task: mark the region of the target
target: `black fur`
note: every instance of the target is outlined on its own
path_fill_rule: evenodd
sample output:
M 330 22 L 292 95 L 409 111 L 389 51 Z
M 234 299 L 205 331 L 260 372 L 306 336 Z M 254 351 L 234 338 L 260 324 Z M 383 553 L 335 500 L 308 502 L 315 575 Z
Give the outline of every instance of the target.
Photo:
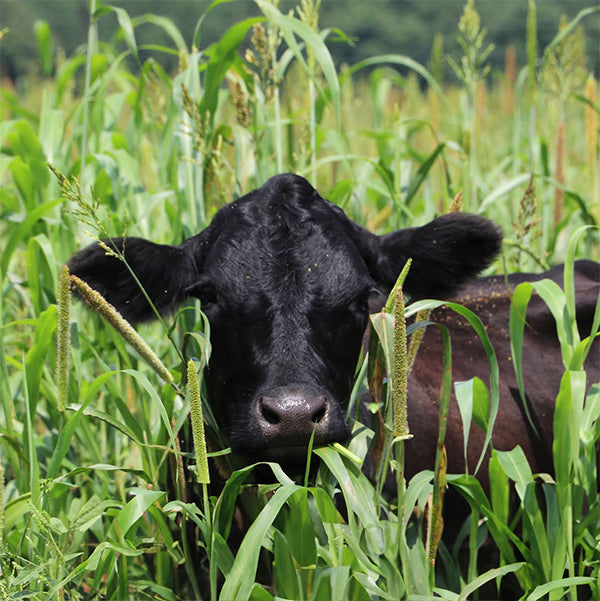
M 412 299 L 448 296 L 490 264 L 499 251 L 502 237 L 499 228 L 487 219 L 475 215 L 455 214 L 440 217 L 427 225 L 378 236 L 351 222 L 338 207 L 323 199 L 305 179 L 288 173 L 271 178 L 260 188 L 221 209 L 207 229 L 178 246 L 165 246 L 134 238 L 113 240 L 160 313 L 172 311 L 189 296 L 200 298 L 211 325 L 212 354 L 206 378 L 210 401 L 232 447 L 239 452 L 253 453 L 281 447 L 306 445 L 306 435 L 290 441 L 281 434 L 290 430 L 285 415 L 269 415 L 264 403 L 277 391 L 276 413 L 288 406 L 300 415 L 308 405 L 317 407 L 308 426 L 316 428 L 316 442 L 322 444 L 348 436 L 341 408 L 349 396 L 354 371 L 368 317 L 368 296 L 375 288 L 387 293 L 409 256 L 414 260 L 404 290 Z M 154 313 L 126 266 L 96 244 L 77 253 L 69 262 L 70 270 L 100 292 L 131 322 L 151 320 Z M 298 389 L 305 389 L 306 403 L 299 397 Z

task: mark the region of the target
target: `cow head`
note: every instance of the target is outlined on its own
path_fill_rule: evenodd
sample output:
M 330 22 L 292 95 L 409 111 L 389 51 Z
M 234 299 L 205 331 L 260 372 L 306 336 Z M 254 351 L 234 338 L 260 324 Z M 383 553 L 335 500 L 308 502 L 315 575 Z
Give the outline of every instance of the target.
M 107 242 L 120 250 L 159 313 L 171 312 L 188 297 L 198 297 L 210 323 L 212 352 L 206 375 L 207 390 L 214 413 L 234 451 L 250 459 L 267 458 L 286 461 L 306 454 L 307 443 L 314 429 L 315 445 L 344 440 L 349 434 L 342 407 L 349 397 L 363 333 L 368 323 L 368 299 L 374 293 L 388 293 L 409 256 L 413 262 L 403 290 L 413 299 L 447 296 L 487 266 L 499 251 L 502 236 L 497 226 L 483 217 L 465 214 L 447 214 L 422 227 L 405 229 L 380 237 L 351 222 L 339 208 L 322 198 L 304 178 L 286 173 L 269 179 L 263 186 L 221 209 L 207 229 L 178 246 L 159 245 L 139 238 L 115 239 Z M 70 271 L 95 288 L 132 323 L 150 320 L 156 315 L 125 265 L 96 243 L 78 252 L 69 262 Z

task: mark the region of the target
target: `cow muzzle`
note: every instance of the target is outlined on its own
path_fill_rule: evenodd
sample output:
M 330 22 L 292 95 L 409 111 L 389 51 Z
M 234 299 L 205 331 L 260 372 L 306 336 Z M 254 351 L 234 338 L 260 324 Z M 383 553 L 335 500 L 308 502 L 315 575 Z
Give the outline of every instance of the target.
M 350 434 L 341 406 L 328 391 L 317 386 L 302 384 L 283 385 L 259 391 L 252 403 L 250 420 L 253 424 L 258 440 L 262 441 L 262 446 L 273 454 L 277 455 L 277 449 L 286 450 L 296 449 L 305 451 L 314 431 L 314 445 L 321 445 L 345 440 Z

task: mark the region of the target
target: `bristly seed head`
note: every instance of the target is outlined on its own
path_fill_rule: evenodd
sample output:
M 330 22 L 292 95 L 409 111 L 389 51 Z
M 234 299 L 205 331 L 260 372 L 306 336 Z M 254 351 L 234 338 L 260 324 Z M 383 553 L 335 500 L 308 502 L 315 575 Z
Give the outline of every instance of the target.
M 406 326 L 404 314 L 405 305 L 402 287 L 398 285 L 395 295 L 394 318 L 394 350 L 392 384 L 393 412 L 393 429 L 394 437 L 406 437 L 409 433 L 407 417 L 407 376 L 408 372 L 407 353 Z
M 190 402 L 190 415 L 191 419 L 193 440 L 196 462 L 196 473 L 197 481 L 202 484 L 210 484 L 210 478 L 208 466 L 202 407 L 199 383 L 195 365 L 193 361 L 189 360 L 187 366 L 188 395 Z
M 173 377 L 167 368 L 153 351 L 148 344 L 132 326 L 102 295 L 76 276 L 70 275 L 70 281 L 89 306 L 103 317 L 140 355 L 164 381 L 170 384 L 174 383 Z
M 61 413 L 65 411 L 68 394 L 69 374 L 70 344 L 70 312 L 71 304 L 70 281 L 70 275 L 68 267 L 65 265 L 61 270 L 59 280 L 58 303 L 57 350 L 57 367 L 58 394 L 57 401 L 58 409 Z

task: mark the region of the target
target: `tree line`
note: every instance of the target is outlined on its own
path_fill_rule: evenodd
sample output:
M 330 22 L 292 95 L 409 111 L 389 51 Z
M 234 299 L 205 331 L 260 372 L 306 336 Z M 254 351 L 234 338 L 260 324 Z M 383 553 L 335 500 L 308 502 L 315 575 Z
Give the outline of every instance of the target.
M 457 57 L 462 53 L 457 41 L 457 26 L 466 0 L 322 0 L 319 12 L 319 29 L 331 29 L 329 47 L 336 64 L 353 64 L 364 58 L 390 53 L 407 55 L 425 65 L 429 63 L 435 36 L 443 46 L 443 53 Z M 0 44 L 0 67 L 2 74 L 15 80 L 39 72 L 35 30 L 35 21 L 44 20 L 49 23 L 55 50 L 70 56 L 86 43 L 89 19 L 89 2 L 85 0 L 5 0 L 0 6 L 0 30 L 4 32 Z M 258 6 L 251 0 L 240 0 L 224 3 L 211 10 L 198 32 L 196 24 L 211 3 L 207 0 L 180 0 L 168 2 L 161 0 L 113 0 L 110 5 L 122 7 L 131 17 L 151 13 L 169 17 L 191 46 L 195 32 L 199 48 L 205 48 L 236 22 L 247 17 L 261 15 Z M 476 6 L 487 33 L 487 39 L 496 46 L 488 58 L 491 69 L 503 69 L 506 47 L 514 46 L 518 64 L 523 65 L 527 61 L 525 52 L 528 0 L 477 0 Z M 538 55 L 557 33 L 561 16 L 571 19 L 581 10 L 592 5 L 587 0 L 537 0 Z M 588 67 L 598 73 L 600 61 L 597 41 L 600 37 L 600 12 L 582 21 L 588 41 L 587 53 Z M 135 31 L 138 44 L 170 44 L 163 30 L 146 25 Z M 101 16 L 98 21 L 101 40 L 109 40 L 118 31 L 118 23 L 113 13 Z M 167 68 L 176 68 L 178 58 L 165 54 L 155 57 Z M 300 1 L 281 0 L 279 7 L 281 11 L 294 10 Z M 443 68 L 438 75 L 449 81 L 453 76 L 452 69 Z

